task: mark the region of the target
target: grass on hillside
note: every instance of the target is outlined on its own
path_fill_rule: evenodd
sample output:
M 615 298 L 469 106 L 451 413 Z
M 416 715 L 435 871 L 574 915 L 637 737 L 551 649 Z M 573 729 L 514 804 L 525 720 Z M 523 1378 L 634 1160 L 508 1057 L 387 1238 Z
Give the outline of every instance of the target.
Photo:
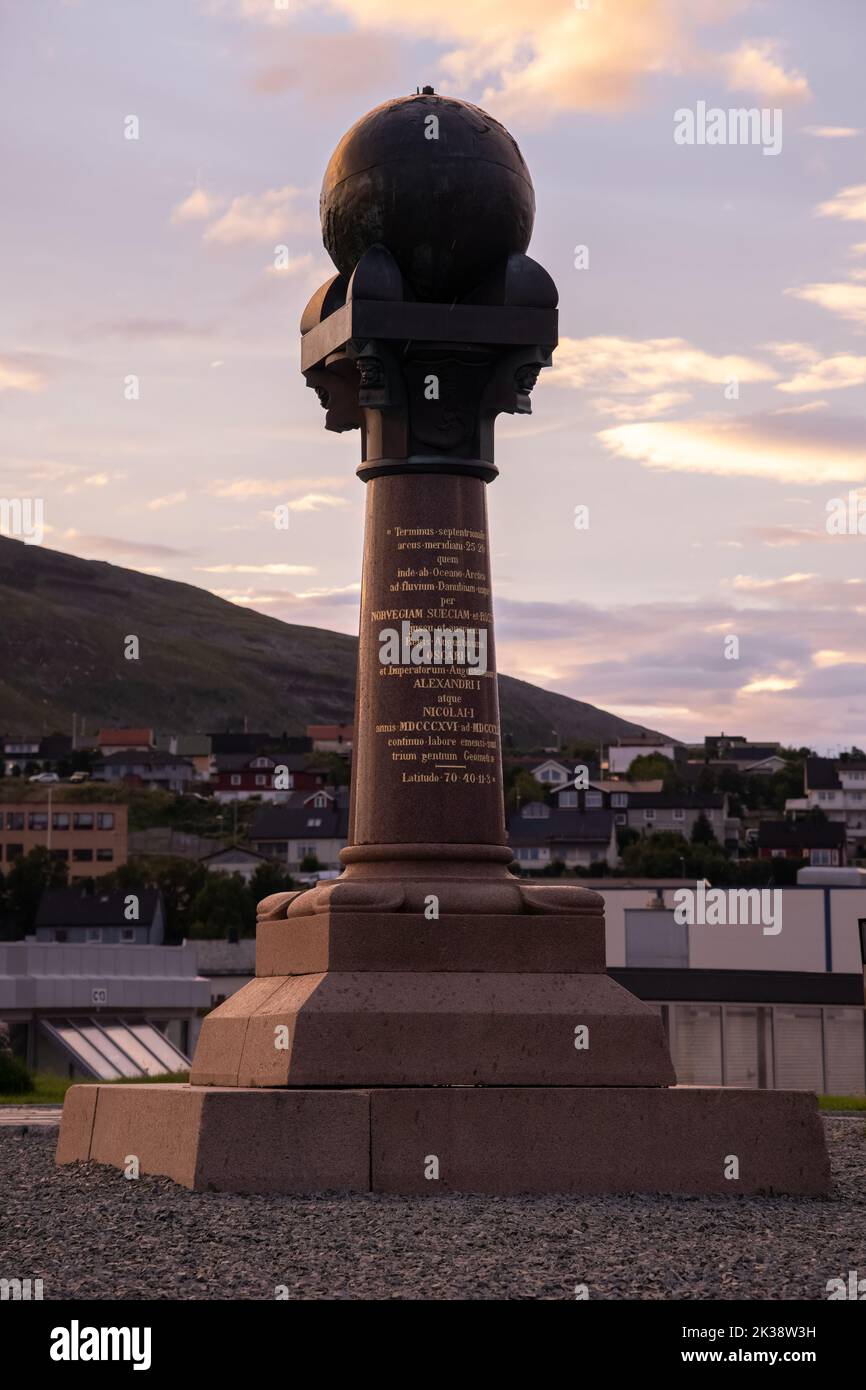
M 38 1072 L 34 1077 L 34 1086 L 32 1090 L 16 1094 L 0 1093 L 0 1105 L 21 1106 L 39 1104 L 58 1104 L 63 1102 L 66 1092 L 71 1086 L 79 1084 L 97 1084 L 88 1081 L 84 1078 L 69 1079 Z M 116 1081 L 97 1083 L 101 1084 L 128 1084 L 189 1082 L 189 1073 L 185 1071 L 165 1074 L 154 1077 L 141 1077 L 121 1078 Z

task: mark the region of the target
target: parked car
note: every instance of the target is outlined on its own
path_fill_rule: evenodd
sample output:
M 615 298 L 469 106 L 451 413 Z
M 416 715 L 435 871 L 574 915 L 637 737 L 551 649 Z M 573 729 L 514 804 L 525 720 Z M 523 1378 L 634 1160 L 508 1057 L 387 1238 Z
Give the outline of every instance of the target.
M 70 783 L 75 784 L 79 784 L 84 782 L 90 780 L 91 776 L 90 772 L 84 771 L 76 771 L 69 778 Z
M 53 772 L 43 772 L 30 776 L 28 780 L 31 783 L 56 783 L 60 781 L 58 774 Z

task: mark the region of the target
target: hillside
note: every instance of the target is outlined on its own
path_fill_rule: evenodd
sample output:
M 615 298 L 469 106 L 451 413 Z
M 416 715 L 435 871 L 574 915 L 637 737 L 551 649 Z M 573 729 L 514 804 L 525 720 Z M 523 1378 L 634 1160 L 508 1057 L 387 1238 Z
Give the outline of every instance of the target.
M 0 733 L 70 732 L 73 711 L 85 719 L 88 736 L 109 725 L 156 727 L 158 732 L 212 732 L 234 727 L 246 715 L 249 729 L 300 732 L 308 723 L 339 721 L 352 717 L 357 639 L 322 629 L 286 623 L 221 599 L 194 586 L 0 537 Z M 550 744 L 554 728 L 564 742 L 574 738 L 609 739 L 648 730 L 592 706 L 505 676 L 499 676 L 503 734 L 521 748 Z M 139 636 L 141 659 L 135 663 L 123 657 L 123 638 L 130 633 Z

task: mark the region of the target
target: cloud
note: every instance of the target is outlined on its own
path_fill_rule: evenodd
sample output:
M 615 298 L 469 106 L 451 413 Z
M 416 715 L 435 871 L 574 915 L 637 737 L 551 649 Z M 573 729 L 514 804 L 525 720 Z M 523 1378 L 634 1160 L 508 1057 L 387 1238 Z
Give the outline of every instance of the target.
M 318 570 L 312 566 L 278 563 L 268 564 L 223 564 L 211 566 L 198 567 L 199 572 L 203 573 L 226 574 L 233 573 L 279 575 L 294 576 L 315 574 Z
M 27 393 L 35 393 L 43 390 L 47 383 L 45 375 L 40 371 L 28 366 L 21 355 L 7 355 L 0 358 L 0 391 L 17 391 Z
M 175 224 L 193 221 L 206 220 L 213 216 L 225 205 L 226 200 L 223 196 L 209 194 L 204 188 L 197 188 L 173 208 L 170 217 L 170 221 Z
M 646 87 L 661 75 L 711 74 L 727 82 L 732 90 L 747 90 L 767 99 L 794 101 L 809 95 L 806 77 L 782 67 L 776 43 L 768 39 L 750 40 L 731 53 L 719 56 L 701 42 L 702 29 L 727 22 L 742 12 L 744 0 L 616 0 L 616 4 L 594 2 L 583 8 L 564 0 L 465 0 L 447 5 L 432 0 L 331 0 L 330 8 L 350 21 L 356 30 L 390 44 L 398 36 L 409 41 L 430 39 L 442 48 L 440 70 L 451 89 L 467 92 L 481 88 L 480 100 L 505 118 L 519 113 L 525 121 L 543 122 L 564 111 L 619 111 L 635 105 Z M 271 0 L 234 0 L 242 16 L 266 22 L 272 35 L 276 18 Z M 269 89 L 280 89 L 287 79 L 279 65 L 263 79 Z M 296 1 L 291 11 L 302 16 L 314 8 L 314 0 Z M 366 62 L 362 52 L 361 70 L 366 76 Z
M 309 231 L 314 224 L 310 208 L 311 201 L 308 194 L 288 185 L 282 188 L 269 190 L 259 195 L 248 194 L 235 197 L 226 211 L 207 226 L 203 234 L 203 242 L 214 245 L 233 246 L 258 242 L 274 242 L 292 232 Z
M 813 485 L 829 482 L 862 482 L 866 474 L 866 450 L 861 422 L 809 420 L 808 425 L 803 417 L 789 419 L 769 416 L 734 420 L 716 418 L 666 422 L 662 421 L 620 425 L 600 432 L 599 439 L 613 454 L 651 469 L 732 477 L 751 477 Z
M 787 289 L 785 293 L 808 302 L 814 303 L 840 317 L 853 321 L 859 325 L 866 326 L 866 285 L 848 281 L 809 284 L 801 287 Z
M 403 62 L 401 46 L 384 30 L 366 33 L 348 32 L 306 33 L 294 28 L 279 38 L 272 31 L 260 48 L 266 58 L 252 75 L 249 85 L 254 92 L 267 96 L 291 92 L 302 95 L 306 103 L 321 105 L 331 103 L 334 90 L 349 92 L 356 97 L 367 91 L 381 92 L 392 83 L 399 88 Z
M 804 544 L 832 542 L 838 539 L 823 529 L 778 524 L 774 525 L 753 525 L 746 528 L 747 534 L 769 548 L 787 548 Z
M 859 128 L 814 125 L 803 127 L 804 133 L 808 134 L 817 138 L 832 139 L 852 138 L 862 133 Z
M 146 504 L 148 509 L 153 511 L 160 510 L 178 505 L 182 503 L 187 499 L 187 492 L 182 490 L 171 494 L 151 499 Z
M 800 683 L 797 679 L 788 678 L 779 676 L 765 676 L 756 678 L 740 688 L 737 693 L 741 695 L 750 694 L 757 694 L 770 692 L 775 693 L 796 689 Z
M 109 536 L 80 534 L 76 529 L 70 528 L 59 538 L 63 543 L 63 550 L 86 558 L 125 558 L 129 559 L 142 558 L 178 557 L 187 556 L 190 552 L 163 544 L 123 539 Z
M 778 61 L 778 44 L 771 40 L 752 41 L 743 42 L 736 51 L 723 57 L 721 65 L 731 89 L 736 91 L 743 90 L 753 93 L 767 101 L 792 103 L 807 100 L 811 95 L 807 79 L 798 70 L 786 71 Z
M 822 361 L 820 360 L 807 367 L 789 380 L 777 384 L 776 389 L 786 393 L 798 393 L 842 389 L 863 384 L 866 379 L 866 356 L 859 356 L 848 354 L 838 354 Z
M 622 421 L 631 421 L 649 416 L 656 417 L 667 413 L 674 408 L 691 400 L 691 393 L 682 391 L 654 392 L 639 401 L 627 400 L 623 401 L 607 398 L 598 398 L 593 401 L 594 408 L 600 413 Z
M 815 211 L 817 216 L 833 217 L 848 221 L 866 221 L 866 184 L 844 187 L 834 198 L 819 204 Z
M 553 368 L 545 374 L 545 384 L 582 389 L 598 389 L 629 394 L 645 392 L 669 393 L 674 385 L 689 383 L 726 384 L 735 378 L 740 382 L 776 381 L 779 373 L 770 366 L 753 359 L 737 355 L 714 356 L 680 338 L 649 339 L 643 340 L 609 336 L 595 336 L 583 339 L 562 338 L 557 350 Z
M 347 485 L 347 479 L 339 476 L 323 476 L 319 478 L 278 479 L 255 477 L 243 477 L 230 480 L 220 479 L 214 480 L 209 489 L 214 496 L 225 498 L 244 498 L 264 496 L 271 497 L 280 497 L 307 489 L 315 489 L 318 496 L 322 495 L 327 488 L 341 488 Z

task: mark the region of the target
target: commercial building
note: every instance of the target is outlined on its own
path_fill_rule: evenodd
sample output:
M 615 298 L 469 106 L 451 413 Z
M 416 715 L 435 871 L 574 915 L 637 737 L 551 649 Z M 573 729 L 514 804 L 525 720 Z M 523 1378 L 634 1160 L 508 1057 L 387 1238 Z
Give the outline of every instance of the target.
M 36 847 L 44 847 L 54 857 L 68 864 L 69 880 L 93 877 L 108 873 L 127 862 L 127 806 L 113 802 L 77 802 L 46 799 L 0 804 L 0 868 L 5 873 L 15 860 Z

